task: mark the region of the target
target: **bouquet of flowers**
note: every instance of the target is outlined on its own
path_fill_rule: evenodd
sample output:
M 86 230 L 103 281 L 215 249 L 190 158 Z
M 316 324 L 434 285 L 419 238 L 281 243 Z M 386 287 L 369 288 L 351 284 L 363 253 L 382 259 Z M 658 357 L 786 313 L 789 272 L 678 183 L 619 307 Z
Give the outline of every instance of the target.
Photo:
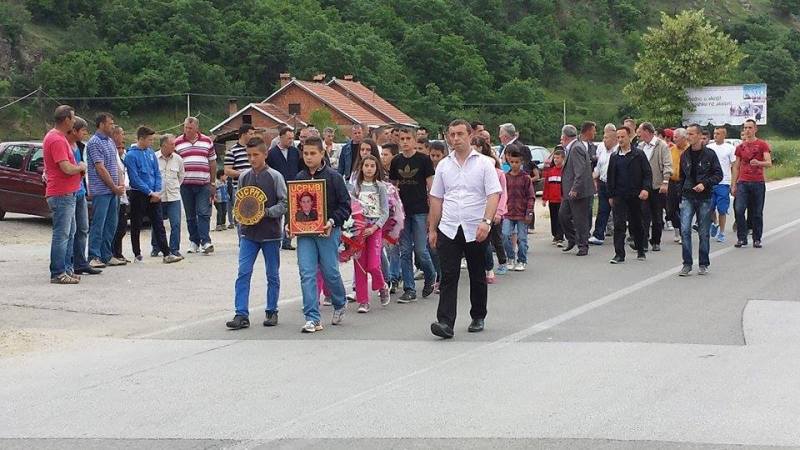
M 396 187 L 390 183 L 386 183 L 387 189 L 389 208 L 390 213 L 389 218 L 382 228 L 383 240 L 390 245 L 397 245 L 401 232 L 404 226 L 405 216 L 399 193 Z
M 366 228 L 366 220 L 363 213 L 363 209 L 357 198 L 351 197 L 351 215 L 349 219 L 343 223 L 341 234 L 341 241 L 339 249 L 339 261 L 343 263 L 348 261 L 352 258 L 359 258 L 360 252 L 364 249 L 366 239 L 363 233 Z

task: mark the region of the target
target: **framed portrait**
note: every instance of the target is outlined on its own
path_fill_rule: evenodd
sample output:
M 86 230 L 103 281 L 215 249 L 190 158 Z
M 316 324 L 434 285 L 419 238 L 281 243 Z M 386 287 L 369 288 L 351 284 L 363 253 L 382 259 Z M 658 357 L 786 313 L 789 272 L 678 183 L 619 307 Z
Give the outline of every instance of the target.
M 292 235 L 311 235 L 322 234 L 328 220 L 327 211 L 326 180 L 304 180 L 302 181 L 288 181 L 289 210 L 289 230 Z

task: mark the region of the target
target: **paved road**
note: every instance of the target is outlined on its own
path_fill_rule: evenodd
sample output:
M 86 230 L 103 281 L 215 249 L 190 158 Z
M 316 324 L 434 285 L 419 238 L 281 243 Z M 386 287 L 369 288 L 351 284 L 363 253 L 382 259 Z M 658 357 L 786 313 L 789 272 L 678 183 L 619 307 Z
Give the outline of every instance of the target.
M 0 358 L 0 448 L 464 448 L 664 448 L 800 447 L 800 304 L 797 293 L 800 289 L 800 184 L 768 192 L 764 249 L 738 249 L 713 242 L 711 275 L 679 279 L 680 247 L 670 242 L 645 262 L 632 260 L 621 266 L 608 265 L 612 247 L 592 247 L 588 259 L 564 254 L 548 244 L 544 231 L 535 235 L 529 272 L 507 275 L 491 288 L 486 332 L 468 335 L 468 303 L 461 302 L 455 341 L 440 342 L 427 329 L 435 314 L 435 297 L 408 305 L 375 306 L 369 315 L 349 314 L 344 325 L 313 335 L 302 335 L 296 272 L 290 255 L 284 261 L 281 325 L 273 330 L 257 326 L 238 332 L 227 331 L 236 249 L 223 247 L 213 257 L 195 257 L 176 270 L 152 263 L 102 275 L 76 288 L 77 298 L 63 298 L 66 289 L 27 280 L 17 258 L 35 258 L 42 245 L 10 246 L 0 254 L 5 288 L 0 325 L 34 327 L 71 330 L 73 339 L 63 347 Z M 261 298 L 263 282 L 254 282 L 254 298 Z M 261 305 L 252 306 L 254 317 L 259 318 Z

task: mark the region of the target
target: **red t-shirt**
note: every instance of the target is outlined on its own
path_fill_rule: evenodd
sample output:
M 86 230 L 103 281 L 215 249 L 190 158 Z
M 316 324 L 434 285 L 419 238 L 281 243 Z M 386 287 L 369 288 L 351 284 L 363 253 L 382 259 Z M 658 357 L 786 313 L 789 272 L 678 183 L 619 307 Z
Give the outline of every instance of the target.
M 76 192 L 80 189 L 81 174 L 68 175 L 63 172 L 58 164 L 62 161 L 68 161 L 75 166 L 76 160 L 65 135 L 61 132 L 55 129 L 51 129 L 44 138 L 43 145 L 43 149 L 45 172 L 47 174 L 46 195 L 47 197 L 64 195 Z
M 751 166 L 749 162 L 753 159 L 764 161 L 764 154 L 770 152 L 770 146 L 764 141 L 757 138 L 754 142 L 743 142 L 737 146 L 735 153 L 736 157 L 739 162 L 739 173 L 737 181 L 750 182 L 764 182 L 764 167 L 758 166 Z

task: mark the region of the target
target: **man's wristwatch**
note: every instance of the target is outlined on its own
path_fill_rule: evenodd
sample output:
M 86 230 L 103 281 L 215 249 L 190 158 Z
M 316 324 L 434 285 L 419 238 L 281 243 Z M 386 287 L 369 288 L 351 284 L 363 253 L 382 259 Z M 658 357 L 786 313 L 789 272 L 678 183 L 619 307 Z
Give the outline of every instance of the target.
M 492 220 L 484 218 L 480 220 L 482 221 L 481 222 L 487 225 L 491 226 L 492 224 Z

